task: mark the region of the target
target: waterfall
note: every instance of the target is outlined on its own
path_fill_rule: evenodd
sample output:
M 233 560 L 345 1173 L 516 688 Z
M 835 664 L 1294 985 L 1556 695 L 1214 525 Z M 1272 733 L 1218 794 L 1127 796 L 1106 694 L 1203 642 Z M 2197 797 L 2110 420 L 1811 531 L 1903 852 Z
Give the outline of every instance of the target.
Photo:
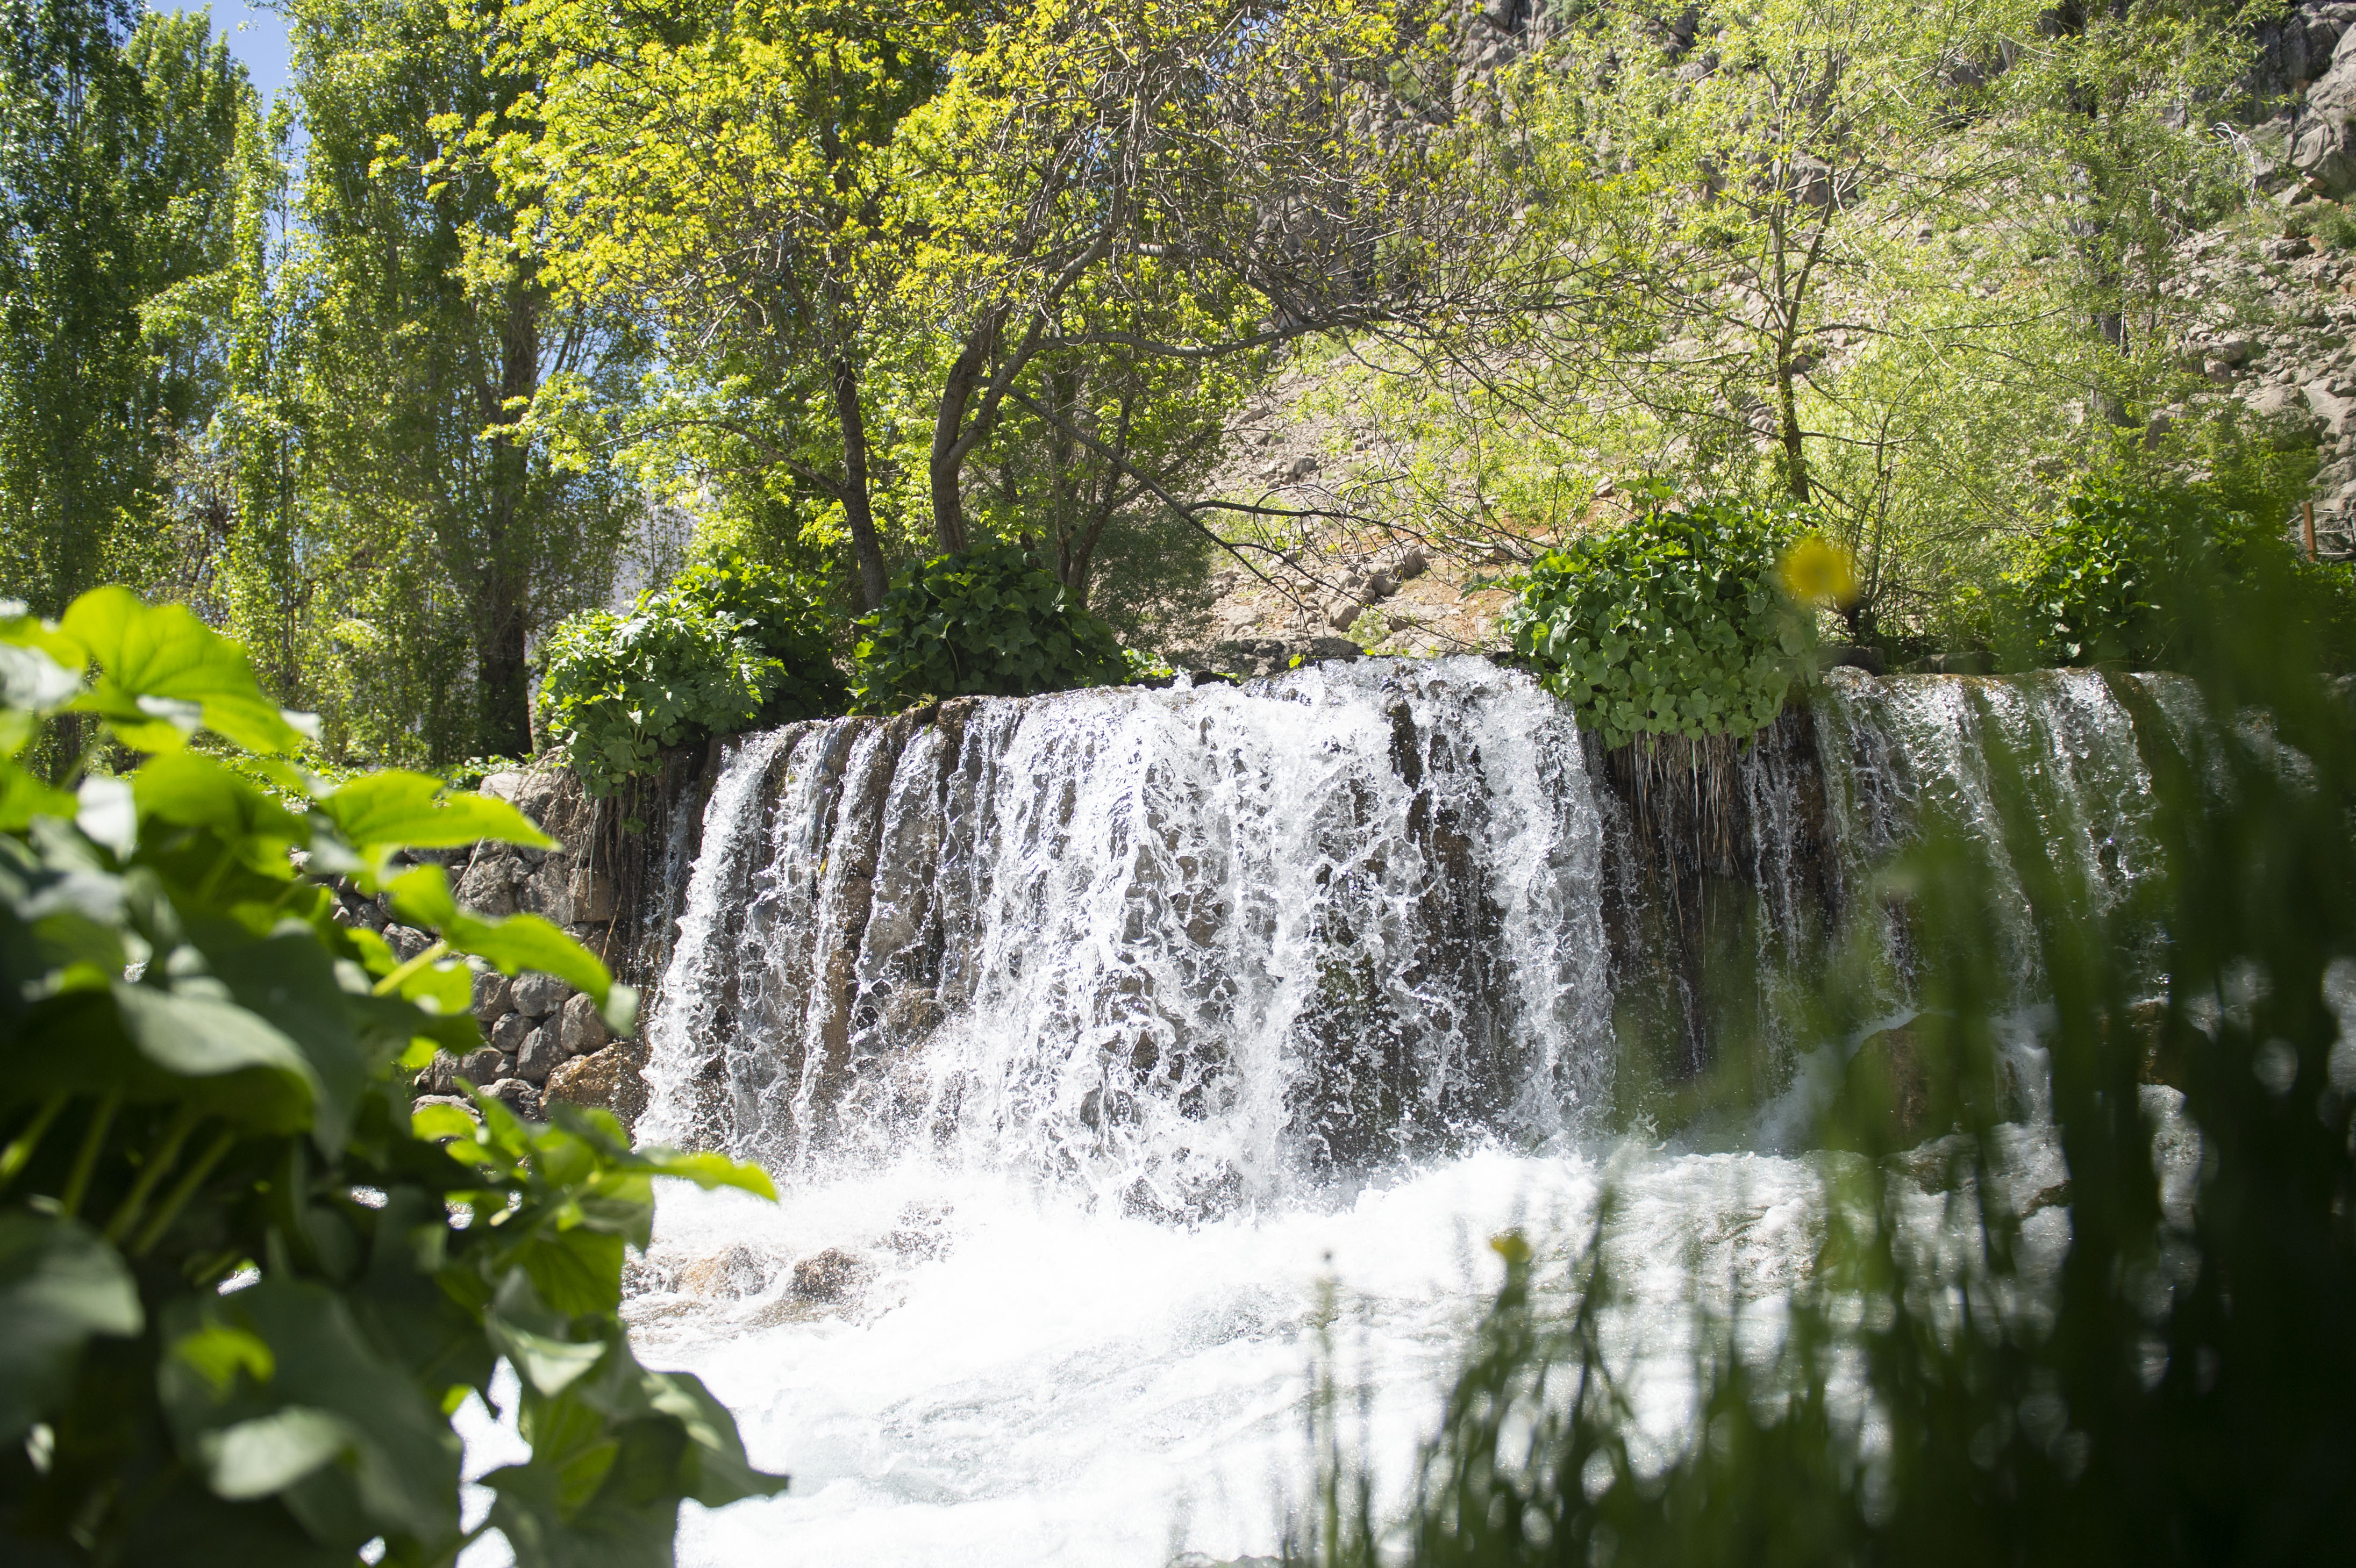
M 1926 813 L 1935 811 L 1957 828 L 1986 877 L 1989 918 L 1999 939 L 2003 971 L 2014 976 L 2016 1006 L 2034 1004 L 2043 988 L 2028 891 L 1998 806 L 1998 768 L 2016 766 L 2039 848 L 2060 874 L 2083 885 L 2098 915 L 2131 920 L 2136 890 L 2158 870 L 2159 849 L 2153 834 L 2150 782 L 2129 713 L 2101 673 L 2059 669 L 2005 678 L 1920 677 L 1868 677 L 1850 670 L 1835 670 L 1818 707 L 1831 855 L 1827 867 L 1846 905 L 1862 911 L 1873 869 L 1921 834 Z M 2141 952 L 2156 984 L 2158 932 L 2126 925 L 2113 933 L 2125 950 Z M 1906 965 L 1904 933 L 1892 915 L 1877 909 L 1869 916 L 1882 921 L 1901 991 Z M 2180 704 L 2179 677 L 2133 675 L 2165 707 Z
M 919 714 L 809 722 L 734 741 L 710 773 L 669 960 L 650 1015 L 648 1136 L 755 1157 L 779 1177 L 785 1201 L 669 1189 L 628 1308 L 648 1355 L 696 1369 L 736 1410 L 755 1461 L 796 1477 L 791 1493 L 688 1520 L 682 1563 L 1117 1564 L 1161 1568 L 1273 1553 L 1285 1526 L 1270 1497 L 1308 1498 L 1301 1374 L 1335 1311 L 1339 1395 L 1398 1496 L 1498 1261 L 1480 1240 L 1511 1225 L 1555 1239 L 1586 1235 L 1609 1172 L 1635 1307 L 1610 1324 L 1613 1355 L 1664 1369 L 1642 1393 L 1668 1443 L 1682 1421 L 1689 1266 L 1744 1298 L 1768 1299 L 1812 1269 L 1824 1240 L 1810 1119 L 1859 1040 L 1821 1039 L 1807 998 L 1843 942 L 1882 944 L 1890 1023 L 1913 1012 L 1905 921 L 1876 880 L 1936 815 L 1956 824 L 1986 879 L 2027 1017 L 2039 991 L 2027 888 L 1997 813 L 2000 756 L 2021 767 L 2040 848 L 2125 918 L 2156 864 L 2146 776 L 2128 709 L 2101 676 L 1869 677 L 1843 670 L 1753 740 L 1605 751 L 1525 676 L 1463 658 L 1322 666 L 1249 684 L 953 701 Z M 1649 1083 L 1679 1084 L 1738 1049 L 1769 1064 L 1751 1121 L 1631 1150 L 1616 1141 Z M 2021 1127 L 2021 1191 L 2051 1189 L 2068 1175 L 2042 1129 Z M 2059 1255 L 2069 1216 L 2053 1206 L 2023 1221 L 2022 1246 Z M 2192 721 L 2179 687 L 2146 683 L 2175 727 Z
M 1529 1143 L 1559 1133 L 1609 1093 L 1609 989 L 1599 897 L 1601 822 L 1575 724 L 1526 677 L 1468 657 L 1412 666 L 1329 665 L 1236 688 L 1100 691 L 948 704 L 926 720 L 851 719 L 791 727 L 735 743 L 712 793 L 682 925 L 654 1019 L 650 1131 L 787 1166 L 924 1140 L 969 1163 L 1067 1175 L 1151 1211 L 1188 1212 L 1223 1196 L 1269 1193 L 1297 1174 L 1501 1136 Z

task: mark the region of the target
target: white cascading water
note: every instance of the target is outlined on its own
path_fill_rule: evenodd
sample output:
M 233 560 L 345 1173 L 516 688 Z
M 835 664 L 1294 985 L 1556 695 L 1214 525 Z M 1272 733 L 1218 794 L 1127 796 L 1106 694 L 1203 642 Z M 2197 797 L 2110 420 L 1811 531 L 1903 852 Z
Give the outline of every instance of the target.
M 1469 659 L 1322 667 L 1237 688 L 1090 692 L 953 705 L 937 721 L 848 720 L 792 727 L 734 742 L 712 790 L 677 940 L 650 1024 L 652 1104 L 639 1135 L 755 1157 L 777 1176 L 782 1202 L 669 1189 L 629 1312 L 648 1361 L 695 1370 L 736 1413 L 755 1462 L 796 1477 L 785 1497 L 686 1518 L 680 1552 L 686 1564 L 1168 1564 L 1272 1553 L 1310 1486 L 1305 1393 L 1321 1355 L 1338 1380 L 1345 1429 L 1398 1498 L 1496 1265 L 1483 1240 L 1506 1227 L 1576 1237 L 1607 1178 L 1622 1189 L 1619 1237 L 1640 1302 L 1617 1330 L 1632 1356 L 1660 1354 L 1641 1413 L 1670 1441 L 1686 1413 L 1676 1356 L 1696 1268 L 1740 1296 L 1774 1294 L 1805 1268 L 1818 1239 L 1818 1158 L 1797 1147 L 1791 1105 L 1768 1106 L 1736 1149 L 1632 1144 L 1612 1121 L 1613 1003 L 1602 881 L 1613 810 L 1567 714 L 1524 677 Z M 2132 728 L 2098 677 L 1869 679 L 1840 672 L 1815 706 L 1824 823 L 1802 823 L 1813 758 L 1760 746 L 1740 764 L 1763 959 L 1803 966 L 1817 869 L 1796 858 L 1823 838 L 1843 898 L 1936 806 L 1956 812 L 1998 868 L 2008 937 L 2027 952 L 2027 915 L 1995 827 L 1982 741 L 2000 732 L 2030 759 L 2051 841 L 2118 900 L 2151 864 Z M 2053 1156 L 2030 1131 L 2023 1179 L 2051 1185 Z M 2048 1210 L 2029 1229 L 2052 1243 L 2067 1220 Z

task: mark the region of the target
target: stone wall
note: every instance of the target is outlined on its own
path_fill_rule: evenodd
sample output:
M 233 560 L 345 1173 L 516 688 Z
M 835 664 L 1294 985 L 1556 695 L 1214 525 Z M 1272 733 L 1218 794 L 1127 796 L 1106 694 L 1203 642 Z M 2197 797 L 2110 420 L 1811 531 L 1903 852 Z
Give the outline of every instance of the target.
M 511 802 L 559 844 L 545 850 L 487 842 L 441 856 L 461 904 L 487 915 L 537 914 L 562 927 L 648 1000 L 667 960 L 712 752 L 701 747 L 669 755 L 657 775 L 609 798 L 592 800 L 571 773 L 553 765 L 489 775 L 480 792 Z M 486 1088 L 520 1115 L 539 1120 L 550 1100 L 609 1109 L 628 1127 L 645 1108 L 644 1049 L 639 1038 L 614 1039 L 591 999 L 549 975 L 477 973 L 473 1003 L 482 1044 L 465 1057 L 439 1056 L 417 1079 L 422 1098 L 448 1098 L 461 1079 Z M 423 949 L 429 936 L 392 923 L 386 903 L 346 894 L 345 918 L 380 931 L 403 956 Z

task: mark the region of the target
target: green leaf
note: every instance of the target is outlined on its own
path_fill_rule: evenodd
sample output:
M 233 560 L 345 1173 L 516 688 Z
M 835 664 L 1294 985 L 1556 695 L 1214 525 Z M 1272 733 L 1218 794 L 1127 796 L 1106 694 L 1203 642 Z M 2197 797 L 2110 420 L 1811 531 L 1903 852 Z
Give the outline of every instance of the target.
M 128 1337 L 140 1333 L 145 1321 L 131 1272 L 120 1255 L 90 1228 L 74 1220 L 16 1211 L 0 1211 L 0 1442 L 17 1442 L 48 1401 L 64 1388 L 81 1347 L 93 1335 Z
M 67 609 L 59 629 L 101 667 L 95 686 L 71 706 L 103 716 L 125 744 L 155 752 L 174 748 L 200 724 L 256 752 L 293 752 L 307 739 L 295 716 L 284 713 L 262 694 L 241 649 L 208 627 L 183 605 L 146 606 L 126 589 L 107 586 L 84 594 Z
M 358 1435 L 345 1421 L 330 1413 L 303 1406 L 292 1406 L 200 1435 L 196 1444 L 198 1456 L 214 1494 L 229 1500 L 249 1500 L 276 1494 L 357 1445 Z
M 395 910 L 404 921 L 435 929 L 454 951 L 484 958 L 509 976 L 530 969 L 553 975 L 596 999 L 602 1008 L 610 1007 L 615 992 L 628 993 L 633 1012 L 636 993 L 615 986 L 604 965 L 554 924 L 537 915 L 523 914 L 494 919 L 476 915 L 459 909 L 449 891 L 445 872 L 436 865 L 417 866 L 393 880 L 390 889 Z
M 182 1078 L 225 1079 L 235 1075 L 236 1083 L 208 1097 L 215 1113 L 258 1130 L 294 1131 L 308 1126 L 324 1087 L 303 1049 L 268 1021 L 235 1003 L 206 996 L 177 994 L 148 986 L 115 981 L 109 987 L 124 1032 L 145 1061 L 166 1073 Z
M 448 791 L 441 781 L 419 773 L 388 771 L 349 780 L 319 801 L 317 809 L 332 822 L 345 839 L 372 865 L 395 848 L 455 848 L 487 838 L 547 849 L 557 846 L 510 804 L 471 793 Z

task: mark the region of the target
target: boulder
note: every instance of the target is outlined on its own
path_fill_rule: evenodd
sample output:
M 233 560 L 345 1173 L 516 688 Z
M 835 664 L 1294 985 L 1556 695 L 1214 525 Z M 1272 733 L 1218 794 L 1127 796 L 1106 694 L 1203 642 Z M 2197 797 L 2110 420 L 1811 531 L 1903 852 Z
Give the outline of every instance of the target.
M 835 1303 L 843 1301 L 853 1296 L 871 1270 L 861 1259 L 839 1248 L 830 1248 L 795 1263 L 792 1272 L 791 1292 L 797 1298 L 807 1301 Z
M 1838 1099 L 1831 1115 L 1827 1141 L 1835 1147 L 1898 1148 L 1919 1143 L 1933 1129 L 1933 1087 L 1922 1058 L 1922 1044 L 1914 1026 L 1919 1019 L 1865 1036 L 1847 1065 Z
M 600 1108 L 613 1113 L 626 1127 L 634 1124 L 647 1104 L 647 1086 L 639 1072 L 643 1063 L 630 1041 L 617 1041 L 592 1053 L 570 1059 L 551 1071 L 545 1088 L 548 1098 L 588 1108 Z
M 566 1000 L 561 1011 L 557 1027 L 562 1055 L 567 1058 L 587 1054 L 602 1049 L 609 1042 L 611 1036 L 593 998 L 585 994 L 578 994 Z
M 552 1021 L 530 1031 L 526 1037 L 516 1053 L 516 1075 L 535 1085 L 544 1083 L 551 1072 L 563 1059 L 558 1040 L 556 1025 Z
M 500 1051 L 489 1046 L 486 1046 L 467 1054 L 455 1062 L 453 1069 L 454 1076 L 479 1087 L 490 1084 L 501 1077 L 509 1059 Z
M 519 1011 L 535 1019 L 545 1018 L 558 1011 L 572 993 L 571 988 L 562 980 L 552 976 L 538 973 L 530 973 L 517 977 L 513 988 L 514 1004 Z
M 1410 547 L 1400 554 L 1393 568 L 1394 574 L 1400 582 L 1411 581 L 1423 575 L 1429 569 L 1428 556 L 1420 548 Z
M 535 1026 L 534 1020 L 528 1015 L 519 1011 L 510 1011 L 501 1016 L 493 1025 L 489 1032 L 490 1044 L 502 1052 L 512 1055 L 520 1050 L 523 1040 Z
M 711 1299 L 737 1299 L 759 1294 L 767 1282 L 765 1260 L 751 1247 L 740 1242 L 690 1264 L 680 1271 L 678 1288 L 683 1293 Z
M 493 1023 L 513 1008 L 510 978 L 493 970 L 478 971 L 474 977 L 474 997 L 472 1010 L 477 1019 L 487 1024 Z
M 527 1121 L 537 1122 L 542 1119 L 541 1098 L 538 1088 L 519 1078 L 509 1077 L 498 1080 L 488 1086 L 487 1093 L 519 1118 Z

